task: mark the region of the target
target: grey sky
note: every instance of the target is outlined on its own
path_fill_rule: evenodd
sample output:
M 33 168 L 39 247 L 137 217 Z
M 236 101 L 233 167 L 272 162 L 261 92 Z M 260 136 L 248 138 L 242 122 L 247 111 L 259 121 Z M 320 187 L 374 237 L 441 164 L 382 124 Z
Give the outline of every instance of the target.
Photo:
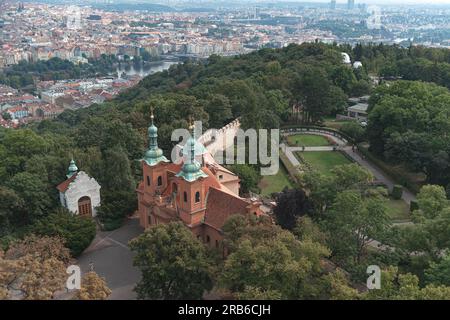
M 379 4 L 446 4 L 450 5 L 450 0 L 355 0 L 355 3 Z M 306 0 L 304 1 L 311 2 L 331 2 L 328 0 Z M 337 0 L 337 3 L 347 3 L 347 0 Z

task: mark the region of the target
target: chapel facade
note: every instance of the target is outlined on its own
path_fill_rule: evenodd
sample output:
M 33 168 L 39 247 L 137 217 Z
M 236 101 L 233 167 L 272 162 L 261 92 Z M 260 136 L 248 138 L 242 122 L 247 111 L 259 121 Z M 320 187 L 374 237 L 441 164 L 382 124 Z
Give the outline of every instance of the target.
M 149 147 L 142 161 L 143 179 L 139 184 L 137 189 L 138 201 L 138 210 L 141 226 L 147 229 L 151 226 L 174 221 L 182 221 L 193 233 L 200 240 L 209 246 L 224 251 L 222 244 L 223 236 L 222 228 L 227 218 L 234 214 L 250 214 L 259 216 L 263 213 L 260 208 L 261 203 L 256 200 L 239 197 L 240 180 L 237 175 L 215 162 L 210 153 L 191 136 L 187 141 L 183 148 L 184 157 L 182 162 L 178 164 L 169 161 L 158 146 L 157 137 L 157 129 L 153 122 L 153 114 L 152 121 L 148 129 Z
M 73 159 L 71 161 L 66 175 L 67 179 L 58 185 L 57 188 L 59 192 L 59 196 L 61 205 L 69 210 L 72 214 L 92 217 L 96 217 L 96 209 L 101 205 L 100 190 L 101 187 L 96 180 L 83 171 L 79 171 Z

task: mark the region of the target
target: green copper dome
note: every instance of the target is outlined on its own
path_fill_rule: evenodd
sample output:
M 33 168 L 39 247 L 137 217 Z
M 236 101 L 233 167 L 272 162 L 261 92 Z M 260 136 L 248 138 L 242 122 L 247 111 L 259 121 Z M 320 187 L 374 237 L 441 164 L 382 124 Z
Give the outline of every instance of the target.
M 154 125 L 153 120 L 154 118 L 152 113 L 151 120 L 151 124 L 148 129 L 149 145 L 149 149 L 145 152 L 144 159 L 143 159 L 148 165 L 153 166 L 159 163 L 160 162 L 169 162 L 165 156 L 163 155 L 163 151 L 158 147 L 157 138 L 158 137 L 157 132 L 158 131 L 156 126 Z
M 183 154 L 189 155 L 190 157 L 186 159 L 185 163 L 184 163 L 180 172 L 176 174 L 177 177 L 181 177 L 185 180 L 189 182 L 195 181 L 200 178 L 204 178 L 208 176 L 207 174 L 202 171 L 201 166 L 195 159 L 196 151 L 196 146 L 197 144 L 194 138 L 190 137 L 187 141 L 184 149 L 183 147 Z
M 72 159 L 70 162 L 70 163 L 66 176 L 68 178 L 72 177 L 78 170 L 78 167 L 76 165 L 74 160 Z
M 157 131 L 158 131 L 157 127 L 152 123 L 150 127 L 148 129 L 148 133 L 149 137 L 155 135 L 157 135 Z

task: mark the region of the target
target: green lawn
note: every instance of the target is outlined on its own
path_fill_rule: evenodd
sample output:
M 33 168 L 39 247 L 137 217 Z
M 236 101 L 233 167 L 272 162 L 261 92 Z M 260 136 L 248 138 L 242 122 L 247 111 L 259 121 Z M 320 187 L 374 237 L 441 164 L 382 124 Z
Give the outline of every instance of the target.
M 339 152 L 329 151 L 314 151 L 310 152 L 301 152 L 300 154 L 305 160 L 308 163 L 315 169 L 325 174 L 329 174 L 334 167 L 338 165 L 350 164 L 352 162 L 346 158 L 343 154 Z
M 324 137 L 323 136 L 307 134 L 295 134 L 297 135 L 292 135 L 287 137 L 288 144 L 292 146 L 307 146 L 305 147 L 314 146 L 326 146 L 330 145 L 329 141 Z
M 389 198 L 387 202 L 387 210 L 392 221 L 393 222 L 401 222 L 410 221 L 411 219 L 408 204 L 404 201 L 400 199 L 401 200 L 396 200 Z
M 292 188 L 293 186 L 288 177 L 288 174 L 285 168 L 280 164 L 280 169 L 276 175 L 268 176 L 263 176 L 259 184 L 261 191 L 261 195 L 266 196 L 272 193 L 277 192 L 281 192 L 285 187 Z

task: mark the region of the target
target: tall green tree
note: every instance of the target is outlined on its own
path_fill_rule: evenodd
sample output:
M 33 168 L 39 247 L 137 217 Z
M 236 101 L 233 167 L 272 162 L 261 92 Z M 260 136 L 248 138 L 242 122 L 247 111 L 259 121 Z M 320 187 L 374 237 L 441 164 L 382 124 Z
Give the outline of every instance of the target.
M 444 286 L 428 285 L 422 288 L 419 285 L 419 281 L 418 277 L 410 273 L 404 274 L 400 274 L 397 267 L 390 267 L 382 271 L 381 276 L 381 288 L 376 290 L 369 290 L 363 297 L 369 300 L 446 300 L 450 299 L 450 287 Z
M 22 172 L 17 174 L 8 182 L 7 186 L 15 192 L 23 201 L 26 207 L 25 211 L 26 215 L 23 223 L 36 221 L 38 219 L 45 216 L 55 205 L 57 200 L 51 199 L 48 191 L 46 182 L 39 175 Z
M 434 84 L 409 81 L 397 81 L 386 85 L 382 85 L 377 88 L 370 100 L 367 133 L 370 144 L 370 149 L 376 154 L 396 164 L 402 164 L 413 171 L 425 173 L 429 182 L 446 186 L 450 180 L 450 160 L 449 153 L 450 139 L 447 133 L 450 128 L 450 123 L 448 117 L 450 102 L 450 94 L 447 89 Z
M 311 213 L 311 206 L 308 198 L 303 190 L 299 189 L 293 189 L 291 190 L 286 190 L 280 193 L 277 197 L 277 205 L 274 210 L 275 217 L 278 224 L 283 228 L 290 230 L 294 228 L 296 224 L 297 218 L 305 215 Z
M 12 190 L 5 187 L 0 186 L 0 237 L 6 235 L 12 231 L 14 225 L 18 225 L 20 221 L 24 218 L 25 204 L 24 200 L 17 195 L 17 193 Z
M 102 170 L 102 174 L 100 178 L 101 183 L 104 188 L 110 190 L 124 190 L 128 191 L 133 189 L 135 187 L 135 183 L 131 169 L 131 165 L 129 160 L 124 149 L 120 147 L 113 147 L 115 148 L 108 149 L 103 152 L 102 162 L 103 164 Z
M 212 289 L 211 264 L 207 256 L 206 249 L 203 244 L 193 237 L 192 233 L 181 222 L 167 224 L 161 224 L 153 227 L 129 243 L 131 248 L 135 252 L 134 265 L 142 271 L 142 278 L 135 288 L 139 299 L 167 299 L 171 300 L 184 299 L 201 299 L 204 293 Z
M 425 271 L 425 277 L 426 281 L 430 284 L 450 286 L 450 256 L 448 253 L 442 257 L 438 262 L 432 262 L 429 267 Z
M 209 115 L 209 125 L 213 128 L 219 129 L 220 128 L 231 120 L 233 116 L 232 113 L 232 108 L 229 99 L 225 96 L 220 94 L 216 94 L 209 97 L 208 102 L 206 106 L 206 111 Z
M 332 251 L 332 255 L 339 261 L 346 262 L 360 263 L 367 249 L 369 242 L 373 239 L 380 239 L 389 227 L 390 222 L 385 205 L 380 197 L 376 196 L 368 198 L 364 198 L 361 194 L 355 191 L 348 190 L 338 194 L 330 210 L 327 214 L 324 224 L 330 240 L 328 243 Z
M 405 228 L 395 228 L 396 236 L 393 240 L 395 246 L 403 249 L 410 253 L 419 252 L 423 255 L 428 255 L 429 258 L 435 261 L 439 259 L 442 254 L 443 250 L 450 248 L 450 235 L 449 231 L 450 219 L 450 205 L 448 200 L 446 199 L 443 187 L 439 186 L 428 185 L 423 187 L 418 195 L 418 199 L 419 209 L 413 212 L 414 224 Z
M 88 219 L 84 217 L 72 215 L 71 213 L 64 209 L 60 209 L 53 213 L 52 213 L 36 222 L 31 228 L 32 232 L 43 236 L 56 237 L 63 239 L 65 247 L 68 248 L 73 256 L 79 256 L 90 244 L 94 238 L 96 233 L 96 227 L 95 223 L 92 219 Z
M 234 293 L 238 298 L 261 299 L 271 298 L 276 299 L 305 299 L 330 297 L 331 287 L 330 277 L 324 276 L 323 261 L 329 254 L 329 250 L 324 246 L 307 238 L 300 240 L 295 237 L 292 233 L 277 226 L 267 219 L 248 216 L 234 215 L 228 219 L 224 226 L 225 243 L 231 251 L 224 264 L 223 270 L 220 275 L 219 284 Z M 340 282 L 348 288 L 348 281 Z

